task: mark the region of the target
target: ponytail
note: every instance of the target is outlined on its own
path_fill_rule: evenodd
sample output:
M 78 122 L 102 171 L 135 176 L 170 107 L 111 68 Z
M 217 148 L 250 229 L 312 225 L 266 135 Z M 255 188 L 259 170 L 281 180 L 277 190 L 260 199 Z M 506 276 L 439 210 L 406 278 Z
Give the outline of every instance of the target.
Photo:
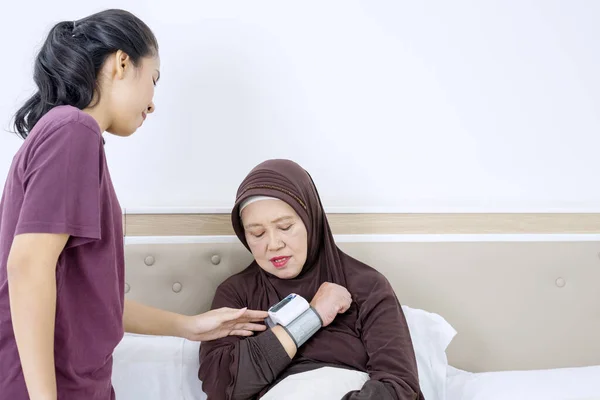
M 68 105 L 81 109 L 93 106 L 94 94 L 98 102 L 100 94 L 98 90 L 98 75 L 107 57 L 120 49 L 131 58 L 134 65 L 138 65 L 141 58 L 156 54 L 158 50 L 158 43 L 153 33 L 146 24 L 129 12 L 121 10 L 105 10 L 75 22 L 67 21 L 56 24 L 50 31 L 35 61 L 34 70 L 34 81 L 37 87 L 37 92 L 25 102 L 14 116 L 14 128 L 18 135 L 25 138 L 41 118 L 55 106 Z

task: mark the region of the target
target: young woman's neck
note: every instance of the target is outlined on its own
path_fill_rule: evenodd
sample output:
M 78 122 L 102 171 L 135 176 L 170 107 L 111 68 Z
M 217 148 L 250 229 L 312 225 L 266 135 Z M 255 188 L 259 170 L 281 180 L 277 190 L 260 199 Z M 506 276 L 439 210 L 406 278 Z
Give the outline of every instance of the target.
M 83 109 L 83 111 L 94 118 L 98 124 L 100 128 L 101 133 L 103 133 L 107 130 L 110 125 L 108 114 L 103 108 L 101 104 L 97 104 L 97 105 L 91 108 L 87 108 Z

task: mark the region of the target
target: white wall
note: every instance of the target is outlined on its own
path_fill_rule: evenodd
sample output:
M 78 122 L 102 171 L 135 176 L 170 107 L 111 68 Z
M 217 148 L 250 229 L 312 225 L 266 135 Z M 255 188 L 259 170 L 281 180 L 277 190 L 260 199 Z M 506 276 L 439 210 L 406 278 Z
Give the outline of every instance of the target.
M 37 0 L 35 7 L 28 2 L 13 2 L 10 10 L 2 10 L 1 47 L 5 59 L 1 64 L 0 121 L 4 129 L 20 102 L 32 91 L 31 65 L 35 50 L 52 22 L 76 18 L 105 7 L 123 7 L 137 13 L 155 30 L 161 45 L 162 77 L 156 95 L 157 111 L 133 137 L 126 139 L 108 138 L 107 149 L 113 176 L 123 207 L 230 207 L 239 182 L 254 165 L 266 158 L 285 157 L 297 160 L 312 173 L 328 208 L 348 207 L 364 210 L 421 211 L 600 211 L 600 44 L 600 1 L 451 1 L 421 2 L 390 0 L 340 1 L 145 1 L 124 0 L 91 6 L 79 1 L 57 0 L 50 3 Z M 9 133 L 0 133 L 0 174 L 2 181 L 20 141 Z

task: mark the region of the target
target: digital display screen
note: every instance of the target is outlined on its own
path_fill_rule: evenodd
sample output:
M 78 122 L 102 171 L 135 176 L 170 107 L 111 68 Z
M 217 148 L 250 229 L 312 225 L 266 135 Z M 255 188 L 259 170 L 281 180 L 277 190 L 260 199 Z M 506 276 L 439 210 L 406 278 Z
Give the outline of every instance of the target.
M 288 296 L 282 300 L 271 308 L 270 311 L 275 312 L 279 311 L 282 308 L 291 301 L 294 297 L 295 296 Z

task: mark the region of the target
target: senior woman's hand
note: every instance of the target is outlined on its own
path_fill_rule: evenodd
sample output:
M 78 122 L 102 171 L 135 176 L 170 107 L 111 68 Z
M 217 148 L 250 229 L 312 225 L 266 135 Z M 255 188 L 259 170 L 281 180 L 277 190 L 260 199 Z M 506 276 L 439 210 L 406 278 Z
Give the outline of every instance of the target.
M 338 313 L 344 313 L 350 308 L 352 300 L 351 295 L 346 288 L 337 284 L 328 282 L 324 282 L 320 287 L 312 300 L 310 304 L 317 312 L 323 321 L 323 326 L 327 326 L 332 323 Z
M 268 315 L 267 311 L 247 310 L 246 308 L 238 309 L 224 307 L 193 316 L 183 316 L 182 326 L 183 331 L 181 336 L 189 340 L 196 341 L 208 341 L 218 339 L 229 335 L 238 336 L 251 336 L 256 332 L 260 332 L 266 330 L 265 324 L 257 324 L 256 322 L 263 322 Z

